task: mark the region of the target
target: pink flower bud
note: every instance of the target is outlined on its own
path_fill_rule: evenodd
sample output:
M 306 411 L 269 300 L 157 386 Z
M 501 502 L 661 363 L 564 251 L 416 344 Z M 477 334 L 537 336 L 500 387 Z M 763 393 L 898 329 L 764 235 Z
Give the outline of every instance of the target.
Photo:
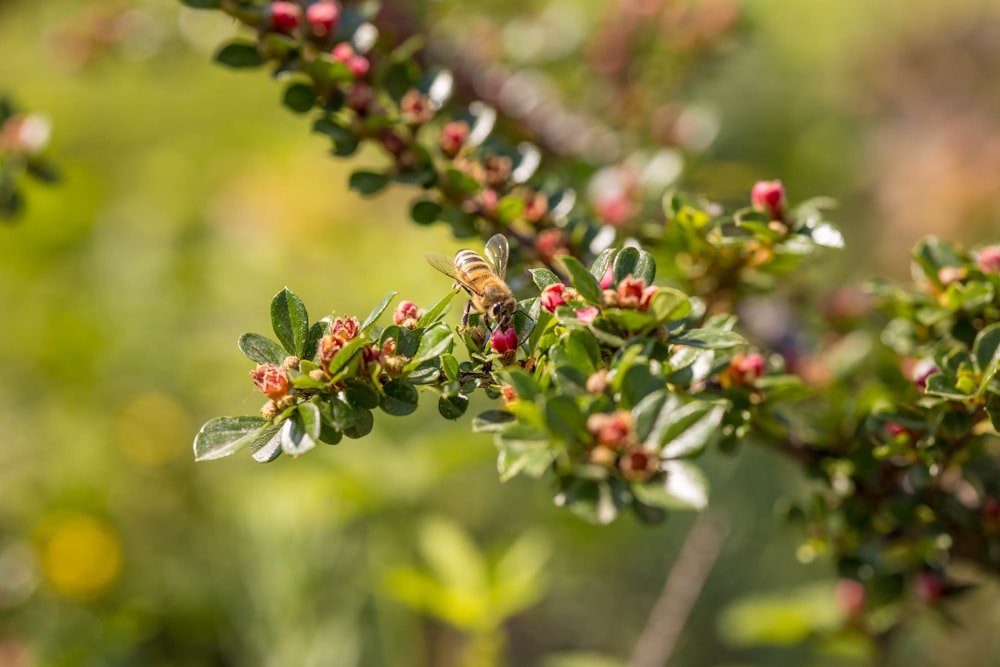
M 433 116 L 433 110 L 431 106 L 429 98 L 415 89 L 410 89 L 403 97 L 400 101 L 400 114 L 403 120 L 411 124 L 423 124 L 430 120 Z
M 331 335 L 338 337 L 345 343 L 358 337 L 360 324 L 357 319 L 353 317 L 338 317 L 333 322 L 330 329 Z
M 600 286 L 602 290 L 611 288 L 614 285 L 613 268 L 610 263 L 602 278 L 600 281 Z
M 491 346 L 494 351 L 500 354 L 506 354 L 512 352 L 516 352 L 518 345 L 518 337 L 516 331 L 512 326 L 505 330 L 497 329 L 493 334 L 491 338 Z
M 410 301 L 403 301 L 397 307 L 393 316 L 393 320 L 395 324 L 410 329 L 415 328 L 423 312 L 416 304 Z
M 613 413 L 599 413 L 591 415 L 588 419 L 586 425 L 588 430 L 595 440 L 597 445 L 605 446 L 615 449 L 621 448 L 629 444 L 634 440 L 633 429 L 633 419 L 630 412 L 623 410 L 619 410 Z
M 766 361 L 762 355 L 758 353 L 738 354 L 731 361 L 729 366 L 722 374 L 721 379 L 724 387 L 747 385 L 766 374 Z
M 455 121 L 447 123 L 442 129 L 439 141 L 439 148 L 444 155 L 451 158 L 455 157 L 460 151 L 468 137 L 470 130 L 469 125 L 463 121 Z
M 289 383 L 287 374 L 283 368 L 273 364 L 258 365 L 256 369 L 250 373 L 252 381 L 257 389 L 273 401 L 277 401 L 283 398 L 287 395 L 289 387 Z
M 334 59 L 343 63 L 347 64 L 350 59 L 356 55 L 352 45 L 348 42 L 342 42 L 335 45 L 331 51 L 331 55 Z
M 322 0 L 309 6 L 306 12 L 306 19 L 309 24 L 311 33 L 316 37 L 323 38 L 329 35 L 335 31 L 339 21 L 341 12 L 340 6 L 334 0 Z
M 932 360 L 926 359 L 917 363 L 913 370 L 913 380 L 916 386 L 922 391 L 926 390 L 928 377 L 940 371 Z
M 561 305 L 565 305 L 567 302 L 565 298 L 565 286 L 560 283 L 555 283 L 546 286 L 542 291 L 540 298 L 541 306 L 550 313 L 554 313 L 557 307 Z
M 590 306 L 583 309 L 575 310 L 575 314 L 578 321 L 588 324 L 594 321 L 599 313 L 598 307 Z
M 271 25 L 274 30 L 285 33 L 291 33 L 295 31 L 299 25 L 302 17 L 302 11 L 300 6 L 294 2 L 281 1 L 271 2 Z
M 538 234 L 536 241 L 536 246 L 540 259 L 546 263 L 551 263 L 554 258 L 558 256 L 571 254 L 567 246 L 568 239 L 564 231 L 560 229 L 549 228 L 542 231 Z
M 359 55 L 355 55 L 348 59 L 347 64 L 348 68 L 355 78 L 362 78 L 366 76 L 370 69 L 370 62 L 366 57 Z
M 780 180 L 760 181 L 753 186 L 751 194 L 751 201 L 754 208 L 769 215 L 772 220 L 782 220 L 786 204 L 785 190 Z
M 856 618 L 863 612 L 866 600 L 866 591 L 864 585 L 857 581 L 852 579 L 842 579 L 838 581 L 834 590 L 834 597 L 837 606 L 846 617 L 851 618 Z
M 595 203 L 595 212 L 597 216 L 612 225 L 617 226 L 623 225 L 634 213 L 634 206 L 625 193 L 618 193 L 613 195 L 602 198 Z
M 548 204 L 548 199 L 544 193 L 537 192 L 526 198 L 523 216 L 528 223 L 535 224 L 541 221 L 547 214 L 549 209 Z
M 977 264 L 981 271 L 985 273 L 1000 273 L 1000 246 L 989 246 L 980 250 L 977 256 Z

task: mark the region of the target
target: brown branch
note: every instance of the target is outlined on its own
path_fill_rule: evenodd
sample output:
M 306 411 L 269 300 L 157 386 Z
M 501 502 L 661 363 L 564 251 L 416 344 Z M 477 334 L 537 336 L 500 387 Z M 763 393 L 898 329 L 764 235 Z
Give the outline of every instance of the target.
M 629 663 L 631 667 L 663 667 L 670 658 L 693 607 L 718 556 L 729 529 L 727 524 L 720 517 L 703 512 L 695 521 L 668 576 L 632 653 Z

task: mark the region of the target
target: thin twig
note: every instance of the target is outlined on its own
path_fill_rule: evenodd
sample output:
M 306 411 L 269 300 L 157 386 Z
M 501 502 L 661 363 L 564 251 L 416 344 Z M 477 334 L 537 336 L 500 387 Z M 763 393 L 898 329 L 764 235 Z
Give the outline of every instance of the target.
M 678 556 L 670 571 L 642 632 L 635 646 L 629 663 L 631 667 L 663 667 L 671 657 L 691 611 L 718 556 L 729 529 L 721 518 L 704 512 L 696 520 L 689 532 Z

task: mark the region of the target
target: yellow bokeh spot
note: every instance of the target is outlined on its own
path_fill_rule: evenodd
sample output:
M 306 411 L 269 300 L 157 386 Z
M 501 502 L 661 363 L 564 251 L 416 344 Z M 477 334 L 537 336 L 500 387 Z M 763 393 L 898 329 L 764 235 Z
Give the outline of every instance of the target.
M 187 450 L 187 443 L 191 429 L 188 413 L 173 397 L 163 393 L 152 392 L 139 395 L 123 407 L 117 417 L 115 426 L 118 443 L 128 458 L 141 465 L 156 466 L 168 462 Z
M 117 578 L 121 565 L 121 549 L 117 536 L 110 526 L 95 517 L 84 515 L 74 515 L 56 520 L 48 529 L 41 546 L 41 562 L 46 578 L 57 592 L 66 596 L 81 599 L 93 598 L 105 590 Z

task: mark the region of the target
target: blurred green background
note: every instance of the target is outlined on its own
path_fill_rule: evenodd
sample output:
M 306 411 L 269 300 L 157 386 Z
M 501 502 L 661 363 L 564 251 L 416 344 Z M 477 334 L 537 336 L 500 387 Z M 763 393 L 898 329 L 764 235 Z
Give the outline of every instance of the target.
M 452 665 L 474 637 L 484 652 L 505 636 L 509 664 L 571 667 L 625 664 L 695 517 L 676 514 L 665 527 L 647 528 L 627 519 L 608 527 L 591 527 L 552 505 L 548 488 L 530 481 L 497 482 L 490 438 L 470 433 L 469 419 L 446 424 L 428 409 L 402 421 L 381 415 L 371 437 L 262 466 L 243 456 L 194 466 L 190 445 L 198 426 L 216 414 L 252 414 L 260 407 L 235 342 L 242 331 L 268 332 L 267 303 L 285 284 L 301 296 L 317 318 L 328 313 L 364 315 L 388 289 L 426 306 L 448 289 L 421 254 L 458 248 L 442 227 L 417 228 L 406 220 L 410 191 L 364 200 L 345 190 L 349 170 L 380 157 L 363 153 L 351 165 L 329 158 L 307 121 L 279 107 L 280 88 L 263 73 L 240 74 L 210 64 L 212 49 L 236 29 L 221 15 L 183 10 L 173 0 L 0 0 L 0 88 L 23 108 L 45 111 L 55 128 L 50 153 L 65 177 L 55 189 L 26 184 L 27 212 L 0 232 L 0 665 L 366 665 Z M 744 201 L 754 179 L 782 178 L 793 199 L 824 193 L 840 199 L 848 247 L 816 276 L 817 289 L 876 274 L 906 275 L 906 248 L 922 234 L 934 233 L 971 244 L 995 240 L 1000 200 L 1000 3 L 996 2 L 715 0 L 692 5 L 737 16 L 711 53 L 676 81 L 651 44 L 632 81 L 656 94 L 656 85 L 719 122 L 715 142 L 689 158 L 682 184 L 726 201 Z M 775 518 L 785 496 L 804 493 L 808 485 L 787 462 L 749 445 L 733 457 L 705 455 L 713 490 L 710 512 L 728 529 L 717 560 L 686 623 L 671 665 L 834 665 L 866 660 L 857 644 L 797 640 L 837 623 L 831 567 L 799 545 L 804 536 Z M 459 44 L 468 28 L 525 35 L 525 26 L 572 25 L 578 36 L 561 57 L 530 56 L 511 34 L 490 56 L 543 74 L 576 68 L 551 90 L 601 114 L 599 95 L 578 90 L 591 74 L 572 56 L 622 2 L 463 3 L 440 0 L 419 7 Z M 959 627 L 928 617 L 903 636 L 890 664 L 1000 665 L 996 588 L 988 584 L 958 606 Z M 499 592 L 485 583 L 490 575 L 513 583 Z

